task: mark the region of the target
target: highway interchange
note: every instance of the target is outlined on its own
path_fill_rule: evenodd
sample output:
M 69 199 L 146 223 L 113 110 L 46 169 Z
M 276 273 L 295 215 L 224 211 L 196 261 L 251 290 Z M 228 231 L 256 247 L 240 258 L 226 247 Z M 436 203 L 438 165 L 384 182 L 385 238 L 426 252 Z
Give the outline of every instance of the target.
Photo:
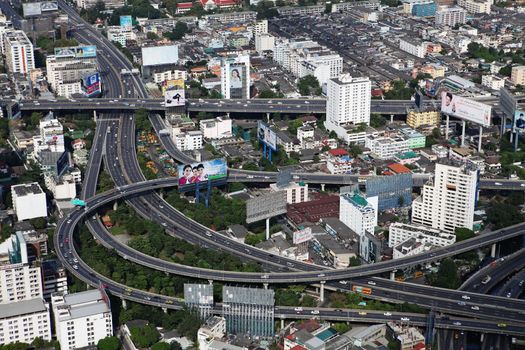
M 212 239 L 205 233 L 210 230 L 186 218 L 160 198 L 153 190 L 175 185 L 174 179 L 162 179 L 145 182 L 136 161 L 133 120 L 122 114 L 106 114 L 99 117 L 89 165 L 84 180 L 83 198 L 89 203 L 87 209 L 78 208 L 60 222 L 54 239 L 58 256 L 67 268 L 77 276 L 93 286 L 103 283 L 112 294 L 134 301 L 171 308 L 181 307 L 180 300 L 136 290 L 129 294 L 126 287 L 108 279 L 92 270 L 80 258 L 73 247 L 73 235 L 76 225 L 85 220 L 92 233 L 100 234 L 101 230 L 107 232 L 96 215 L 96 209 L 122 198 L 127 198 L 130 204 L 142 215 L 174 229 L 176 234 L 192 242 L 220 248 L 244 257 L 266 262 L 281 270 L 285 268 L 315 270 L 304 272 L 292 272 L 298 282 L 313 282 L 348 279 L 376 274 L 383 271 L 390 271 L 400 265 L 380 264 L 344 270 L 327 270 L 317 266 L 303 264 L 278 257 L 269 257 L 267 253 L 245 245 L 232 247 L 233 241 L 212 231 Z M 418 303 L 418 294 L 422 293 L 420 304 L 455 313 L 484 317 L 488 321 L 440 317 L 436 321 L 436 327 L 521 335 L 525 334 L 525 326 L 521 324 L 508 324 L 506 328 L 497 327 L 494 318 L 519 321 L 523 319 L 524 304 L 520 300 L 484 296 L 472 293 L 472 303 L 482 305 L 481 312 L 474 313 L 470 310 L 458 310 L 457 299 L 462 292 L 435 289 L 376 278 L 351 280 L 356 284 L 364 284 L 374 280 L 374 294 L 383 294 L 387 299 L 402 300 L 411 294 L 411 302 Z M 129 69 L 130 65 L 118 50 L 114 49 L 106 40 L 93 34 L 94 29 L 84 24 L 74 34 L 83 42 L 95 44 L 103 49 L 99 59 L 100 65 L 110 69 L 106 85 L 111 97 L 137 95 L 139 99 L 145 99 L 145 89 L 135 76 L 121 78 L 119 74 L 121 67 Z M 524 226 L 518 226 L 484 236 L 478 242 L 450 247 L 405 262 L 407 266 L 424 261 L 433 261 L 452 255 L 523 233 Z M 368 311 L 366 316 L 357 314 L 357 310 L 342 310 L 318 309 L 322 318 L 349 320 L 356 319 L 360 322 L 384 322 L 388 320 L 400 320 L 404 314 L 394 313 L 388 316 L 381 312 Z M 95 197 L 96 183 L 103 159 L 106 169 L 112 176 L 118 188 Z M 195 273 L 194 268 L 182 266 L 191 270 L 188 275 L 203 279 L 247 282 L 242 273 L 211 270 L 212 276 L 201 276 Z M 249 275 L 249 282 L 291 283 L 290 275 L 270 272 L 265 274 Z M 311 318 L 308 308 L 299 314 L 291 308 L 277 307 L 276 318 Z M 159 269 L 167 268 L 179 269 L 181 265 L 155 261 L 151 267 Z M 82 23 L 75 12 L 61 1 L 60 6 L 78 24 Z M 410 315 L 410 322 L 419 325 L 426 325 L 426 316 Z M 66 254 L 70 254 L 78 260 L 77 269 L 73 268 Z M 332 281 L 338 289 L 345 289 L 345 285 Z M 101 235 L 103 245 L 112 246 Z M 520 188 L 522 183 L 516 183 L 515 190 Z M 127 256 L 131 260 L 136 251 Z M 430 291 L 438 296 L 432 299 Z M 240 277 L 225 277 L 233 274 Z M 139 263 L 144 262 L 141 255 Z

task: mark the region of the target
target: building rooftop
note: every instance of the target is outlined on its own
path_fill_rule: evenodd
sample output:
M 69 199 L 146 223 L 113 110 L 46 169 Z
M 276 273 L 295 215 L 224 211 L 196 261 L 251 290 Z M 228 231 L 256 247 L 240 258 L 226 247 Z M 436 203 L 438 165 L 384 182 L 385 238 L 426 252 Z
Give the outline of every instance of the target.
M 107 297 L 104 292 L 98 289 L 93 289 L 87 291 L 76 293 L 63 295 L 63 303 L 59 302 L 56 305 L 58 309 L 62 310 L 67 309 L 69 313 L 63 313 L 59 316 L 61 320 L 75 319 L 107 312 L 111 312 L 109 302 L 107 301 Z
M 14 191 L 17 197 L 21 197 L 29 195 L 39 194 L 43 193 L 43 192 L 40 186 L 37 182 L 34 182 L 34 183 L 15 185 L 11 187 L 12 191 Z
M 48 311 L 43 299 L 35 298 L 37 299 L 33 299 L 16 302 L 12 302 L 7 304 L 0 304 L 0 319 L 5 319 L 16 316 L 20 316 L 39 312 L 43 312 Z

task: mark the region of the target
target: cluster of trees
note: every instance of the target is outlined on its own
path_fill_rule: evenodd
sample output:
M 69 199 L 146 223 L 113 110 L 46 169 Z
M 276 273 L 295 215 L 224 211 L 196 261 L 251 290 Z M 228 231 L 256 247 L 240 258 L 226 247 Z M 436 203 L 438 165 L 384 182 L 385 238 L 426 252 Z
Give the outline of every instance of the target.
M 394 100 L 410 100 L 414 92 L 414 88 L 407 86 L 406 82 L 402 80 L 395 80 L 392 85 L 392 89 L 386 92 L 385 91 L 384 97 L 385 99 Z
M 255 9 L 257 13 L 257 19 L 269 19 L 274 17 L 278 17 L 279 14 L 272 1 L 263 0 L 258 3 Z M 279 0 L 277 1 L 281 1 L 283 0 Z
M 467 228 L 457 228 L 455 229 L 456 241 L 459 242 L 468 239 L 473 238 L 475 235 L 474 231 L 471 230 Z
M 47 341 L 40 337 L 36 337 L 30 344 L 19 342 L 8 344 L 0 344 L 0 350 L 24 350 L 32 348 L 37 349 L 50 349 L 54 348 L 56 350 L 60 350 L 60 346 L 59 342 L 55 340 L 51 341 Z
M 277 92 L 277 93 L 271 90 L 264 90 L 260 92 L 258 96 L 260 98 L 283 98 L 284 96 L 285 95 L 280 92 Z
M 322 90 L 320 86 L 319 82 L 315 76 L 311 75 L 307 75 L 299 79 L 297 86 L 301 95 L 303 96 L 307 96 L 312 95 L 318 96 L 322 94 Z
M 210 227 L 216 230 L 222 230 L 233 224 L 244 224 L 246 216 L 246 207 L 244 202 L 239 199 L 232 199 L 224 197 L 218 189 L 213 189 L 208 209 L 203 203 L 192 204 L 186 199 L 181 197 L 177 191 L 170 191 L 165 199 L 173 206 L 182 212 L 186 216 L 192 218 L 205 226 Z
M 108 337 L 101 339 L 97 342 L 97 349 L 100 350 L 119 350 L 121 346 L 120 340 L 117 337 L 113 336 L 108 336 Z
M 386 125 L 387 121 L 387 119 L 380 114 L 375 114 L 375 113 L 370 115 L 370 126 L 374 128 L 382 127 L 382 126 Z
M 469 54 L 474 58 L 478 58 L 483 59 L 487 62 L 492 62 L 500 59 L 504 55 L 503 51 L 499 51 L 492 47 L 488 48 L 478 43 L 473 42 L 468 45 L 467 49 Z
M 160 10 L 154 8 L 148 0 L 128 0 L 125 6 L 115 9 L 109 18 L 110 25 L 120 25 L 120 16 L 125 15 L 130 15 L 135 18 L 139 17 L 144 18 L 154 19 L 161 18 L 162 14 Z
M 451 289 L 457 289 L 461 284 L 461 280 L 458 271 L 456 263 L 450 257 L 441 261 L 437 274 L 431 274 L 428 278 L 431 285 L 433 286 Z
M 406 312 L 425 313 L 428 311 L 416 305 L 407 303 L 399 304 L 391 304 L 376 300 L 373 300 L 364 299 L 360 294 L 351 292 L 348 293 L 334 292 L 329 294 L 329 298 L 330 306 L 334 308 L 341 308 L 364 309 L 370 310 L 393 311 Z M 367 306 L 362 306 L 358 304 L 365 300 L 366 300 Z
M 186 23 L 184 22 L 177 22 L 175 26 L 172 31 L 163 33 L 163 36 L 173 41 L 179 40 L 183 38 L 189 31 L 189 29 Z
M 142 327 L 131 327 L 130 331 L 132 342 L 140 348 L 148 348 L 159 341 L 160 337 L 160 334 L 156 328 L 155 325 L 150 323 Z
M 275 290 L 275 301 L 276 305 L 291 306 L 296 306 L 313 307 L 317 306 L 317 302 L 315 298 L 310 295 L 305 293 L 306 286 L 302 285 L 292 285 L 287 288 L 280 288 Z
M 77 46 L 78 42 L 74 39 L 62 39 L 56 40 L 56 41 L 49 37 L 43 36 L 39 36 L 36 41 L 36 45 L 47 53 L 50 54 L 54 53 L 54 48 L 73 46 Z

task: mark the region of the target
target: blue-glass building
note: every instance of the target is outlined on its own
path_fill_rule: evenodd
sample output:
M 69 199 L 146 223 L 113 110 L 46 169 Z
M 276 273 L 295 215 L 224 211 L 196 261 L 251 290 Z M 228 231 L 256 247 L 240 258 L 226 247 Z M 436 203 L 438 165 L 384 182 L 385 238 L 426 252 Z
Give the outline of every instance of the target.
M 428 2 L 430 3 L 418 4 L 414 4 L 412 7 L 412 15 L 419 17 L 430 17 L 434 16 L 437 10 L 437 6 L 435 2 Z
M 378 196 L 378 210 L 381 211 L 389 209 L 397 208 L 401 206 L 410 206 L 412 202 L 412 192 L 413 182 L 411 174 L 398 174 L 398 175 L 375 177 L 366 180 L 366 191 L 367 197 L 371 197 Z

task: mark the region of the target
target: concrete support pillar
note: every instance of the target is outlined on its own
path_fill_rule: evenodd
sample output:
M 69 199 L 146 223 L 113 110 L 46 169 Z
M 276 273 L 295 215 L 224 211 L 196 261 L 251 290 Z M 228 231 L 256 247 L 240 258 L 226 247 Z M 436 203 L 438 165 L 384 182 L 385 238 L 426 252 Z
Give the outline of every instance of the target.
M 394 117 L 394 114 L 391 114 L 390 117 L 390 123 L 392 124 L 394 120 L 393 121 Z
M 163 306 L 162 311 L 167 314 L 168 312 L 168 310 L 165 306 L 164 308 Z
M 267 283 L 263 283 L 263 285 L 264 289 L 268 289 L 269 284 Z
M 478 153 L 481 153 L 482 149 L 482 138 L 483 128 L 480 124 L 479 128 L 479 132 L 478 149 Z
M 445 136 L 446 140 L 449 140 L 449 120 L 450 118 L 448 114 L 446 116 L 446 127 Z
M 270 220 L 268 217 L 266 220 L 266 239 L 267 241 L 270 237 Z
M 270 121 L 270 113 L 268 112 L 266 114 L 268 124 Z
M 165 192 L 161 191 L 159 193 L 160 198 L 163 199 L 164 199 L 164 193 Z
M 284 329 L 285 327 L 285 320 L 283 319 L 281 319 L 281 329 Z
M 390 274 L 390 280 L 394 281 L 395 279 L 395 271 L 391 271 Z
M 462 128 L 461 143 L 461 147 L 464 147 L 465 145 L 465 136 L 466 122 L 464 119 L 462 122 Z
M 497 246 L 495 242 L 493 245 L 492 243 L 491 250 L 491 257 L 494 258 L 496 257 L 496 248 Z
M 118 208 L 118 203 L 116 200 L 113 205 L 113 211 L 116 211 Z
M 95 123 L 97 120 L 97 113 L 95 109 L 93 112 L 93 119 Z
M 326 282 L 325 281 L 321 281 L 320 284 L 320 302 L 324 302 L 324 286 Z
M 127 309 L 127 303 L 125 299 L 122 299 L 122 305 L 123 309 Z
M 213 280 L 208 280 L 209 284 L 209 285 L 213 285 Z
M 325 184 L 321 184 L 321 190 L 324 191 L 325 191 Z

